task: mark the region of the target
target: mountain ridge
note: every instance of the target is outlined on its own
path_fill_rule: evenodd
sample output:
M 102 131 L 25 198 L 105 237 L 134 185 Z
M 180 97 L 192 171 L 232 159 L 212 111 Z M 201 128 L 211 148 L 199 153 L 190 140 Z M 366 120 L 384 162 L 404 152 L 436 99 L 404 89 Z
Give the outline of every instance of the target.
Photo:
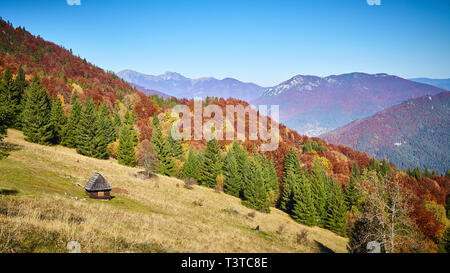
M 176 72 L 165 72 L 164 74 L 156 75 L 148 75 L 129 69 L 118 71 L 117 75 L 124 80 L 132 84 L 138 85 L 148 89 L 157 90 L 166 94 L 180 98 L 207 97 L 205 96 L 216 97 L 231 97 L 244 100 L 250 100 L 259 97 L 262 92 L 265 88 L 250 82 L 243 82 L 233 78 L 227 77 L 221 80 L 213 77 L 204 77 L 192 79 L 184 76 Z
M 297 75 L 276 86 L 266 89 L 261 97 L 250 102 L 254 104 L 280 104 L 280 120 L 289 127 L 307 135 L 315 136 L 344 125 L 356 119 L 369 116 L 381 110 L 411 98 L 419 97 L 428 94 L 432 95 L 446 91 L 431 85 L 410 81 L 397 76 L 384 73 L 370 74 L 357 72 L 336 75 L 332 75 L 325 77 Z
M 346 125 L 321 135 L 323 139 L 337 145 L 343 144 L 366 153 L 379 159 L 387 159 L 401 169 L 418 166 L 422 169 L 426 166 L 431 169 L 437 170 L 441 173 L 445 173 L 450 166 L 450 159 L 448 158 L 450 138 L 450 90 L 432 96 L 428 95 L 417 98 L 392 106 L 366 118 L 358 119 Z

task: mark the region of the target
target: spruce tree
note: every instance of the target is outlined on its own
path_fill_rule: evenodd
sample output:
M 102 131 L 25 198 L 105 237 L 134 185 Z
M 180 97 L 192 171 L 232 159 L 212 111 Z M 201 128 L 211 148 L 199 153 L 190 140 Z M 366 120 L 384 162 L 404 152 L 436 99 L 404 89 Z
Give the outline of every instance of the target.
M 325 207 L 326 203 L 325 184 L 327 179 L 326 174 L 320 164 L 318 160 L 315 161 L 310 177 L 311 192 L 316 213 L 317 213 L 316 218 L 317 216 L 317 223 L 321 226 L 323 226 L 323 219 L 325 219 L 326 213 Z
M 13 110 L 11 107 L 10 98 L 9 100 L 9 95 L 3 87 L 1 81 L 0 84 L 0 140 L 1 142 L 6 135 L 8 126 L 11 125 L 11 121 L 14 114 Z
M 207 145 L 203 160 L 201 167 L 201 171 L 199 179 L 200 184 L 210 187 L 214 187 L 216 182 L 216 176 L 220 173 L 219 162 L 220 157 L 219 156 L 219 146 L 215 138 L 213 138 L 207 142 Z
M 158 153 L 156 154 L 160 154 L 163 146 L 163 140 L 162 129 L 158 118 L 156 114 L 155 114 L 152 121 L 153 129 L 152 133 L 152 137 L 151 141 L 155 150 Z
M 314 203 L 311 191 L 311 185 L 309 179 L 303 174 L 295 175 L 292 170 L 288 170 L 286 178 L 288 182 L 289 181 L 292 188 L 292 209 L 291 214 L 293 219 L 300 223 L 305 225 L 312 226 L 317 225 L 317 213 L 315 209 Z M 295 182 L 293 181 L 298 180 Z
M 279 181 L 275 165 L 272 159 L 269 161 L 267 161 L 265 178 L 266 180 L 265 185 L 268 192 L 270 201 L 272 205 L 275 205 L 279 197 L 280 191 Z
M 355 163 L 354 163 L 351 174 L 349 180 L 349 184 L 345 187 L 344 198 L 347 209 L 347 210 L 351 210 L 351 208 L 357 204 L 360 194 L 359 188 L 356 182 L 359 179 L 360 175 L 357 164 Z
M 306 143 L 302 148 L 302 153 L 304 153 L 311 152 L 313 149 L 312 142 L 309 140 L 308 139 Z M 315 143 L 314 141 L 313 143 Z
M 155 115 L 152 122 L 153 126 L 152 138 L 151 142 L 158 156 L 159 166 L 159 173 L 164 175 L 171 176 L 175 176 L 175 164 L 173 160 L 171 152 L 171 148 L 166 138 L 165 140 L 162 134 L 162 129 L 157 116 Z
M 424 172 L 424 176 L 428 178 L 431 178 L 432 176 L 432 175 L 427 167 L 425 167 Z
M 171 151 L 171 156 L 176 159 L 182 159 L 183 155 L 182 145 L 181 144 L 181 140 L 176 140 L 173 138 L 171 133 L 169 133 L 168 136 L 168 141 Z
M 199 163 L 193 147 L 191 145 L 188 155 L 187 159 L 183 167 L 181 175 L 182 178 L 193 178 L 197 180 L 198 180 L 199 176 Z
M 418 167 L 415 167 L 412 172 L 412 176 L 417 180 L 421 178 L 421 176 L 422 176 L 420 171 Z
M 343 236 L 345 235 L 345 224 L 346 214 L 345 203 L 343 194 L 341 186 L 333 180 L 332 182 L 333 186 L 333 190 L 332 190 L 331 194 L 327 200 L 326 210 L 327 214 L 325 221 L 325 228 L 330 230 Z
M 82 109 L 82 105 L 78 98 L 77 92 L 75 90 L 71 99 L 71 108 L 69 114 L 68 120 L 66 124 L 63 129 L 62 136 L 61 145 L 71 148 L 76 148 L 77 144 L 78 136 L 78 132 L 77 128 L 80 121 Z
M 242 185 L 246 178 L 248 168 L 249 160 L 247 151 L 240 145 L 238 141 L 234 141 L 231 148 L 231 152 L 232 152 L 236 160 L 238 167 L 239 178 L 241 182 L 241 185 Z M 239 197 L 243 198 L 243 190 L 242 186 L 241 186 L 241 190 L 239 194 Z
M 81 114 L 79 122 L 77 128 L 77 135 L 78 137 L 77 142 L 76 149 L 79 154 L 87 156 L 92 157 L 96 154 L 96 145 L 95 140 L 97 132 L 96 114 L 96 110 L 93 101 L 88 98 L 86 98 Z
M 113 125 L 115 129 L 115 139 L 117 139 L 119 138 L 119 134 L 122 123 L 118 110 L 118 109 L 117 105 L 114 109 L 113 118 Z
M 14 117 L 15 115 L 13 127 L 19 129 L 23 128 L 22 127 L 22 122 L 21 120 L 22 114 L 24 107 L 24 99 L 25 89 L 27 88 L 28 84 L 25 78 L 25 74 L 21 66 L 19 68 L 18 72 L 14 81 L 14 90 L 11 94 L 11 97 L 12 105 L 14 105 Z
M 284 165 L 283 186 L 283 190 L 280 202 L 281 209 L 288 213 L 292 212 L 293 206 L 293 193 L 294 195 L 292 181 L 298 180 L 294 177 L 300 176 L 301 170 L 299 159 L 295 149 L 290 149 L 285 157 Z M 288 179 L 288 173 L 290 176 Z M 292 172 L 292 174 L 289 173 Z
M 254 209 L 260 211 L 266 212 L 270 212 L 270 203 L 268 195 L 264 182 L 262 166 L 261 165 L 257 158 L 253 158 L 250 162 L 248 168 L 248 175 L 245 182 L 243 191 L 244 195 L 244 199 L 242 203 L 246 206 Z
M 162 147 L 160 151 L 160 153 L 158 153 L 159 167 L 159 172 L 164 175 L 169 176 L 174 176 L 175 174 L 175 163 L 172 157 L 171 152 L 171 148 L 169 144 L 167 139 L 163 139 Z
M 135 143 L 133 133 L 132 131 L 134 131 L 133 127 L 129 124 L 123 124 L 119 134 L 119 138 L 118 159 L 118 163 L 123 165 L 130 166 L 134 167 L 136 163 L 135 156 Z
M 225 175 L 224 188 L 224 192 L 228 194 L 233 196 L 240 197 L 242 189 L 242 185 L 243 179 L 239 170 L 239 166 L 233 149 L 230 149 L 227 153 L 224 161 L 223 168 L 223 174 Z
M 50 122 L 51 112 L 51 100 L 48 93 L 41 85 L 36 75 L 31 84 L 26 91 L 27 95 L 26 96 L 27 100 L 25 104 L 23 115 L 23 132 L 26 137 L 25 140 L 36 143 L 47 145 L 52 144 L 52 140 L 54 137 L 54 129 L 52 123 Z
M 60 99 L 57 98 L 52 101 L 52 105 L 50 117 L 50 123 L 52 124 L 53 128 L 53 137 L 51 142 L 54 144 L 59 144 L 61 141 L 63 132 L 63 128 L 65 127 L 67 120 Z
M 94 148 L 92 157 L 100 159 L 108 159 L 107 146 L 111 141 L 112 136 L 114 136 L 114 132 L 109 114 L 109 109 L 108 114 L 102 113 L 100 108 L 96 114 L 95 119 L 95 136 L 93 140 L 93 144 Z
M 100 105 L 98 113 L 99 123 L 99 129 L 103 137 L 107 143 L 108 144 L 112 142 L 116 139 L 116 132 L 115 127 L 111 118 L 109 109 L 106 103 L 102 102 Z

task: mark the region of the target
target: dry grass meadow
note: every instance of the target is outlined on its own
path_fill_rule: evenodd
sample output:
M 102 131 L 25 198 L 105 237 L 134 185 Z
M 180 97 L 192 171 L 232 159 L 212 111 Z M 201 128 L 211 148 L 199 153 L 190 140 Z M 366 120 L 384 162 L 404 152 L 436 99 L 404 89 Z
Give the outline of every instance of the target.
M 347 240 L 327 230 L 303 226 L 295 222 L 286 214 L 274 208 L 269 215 L 257 212 L 254 217 L 247 215 L 253 211 L 242 206 L 239 199 L 201 186 L 196 186 L 191 190 L 183 188 L 183 182 L 177 179 L 159 176 L 150 180 L 142 180 L 132 176 L 140 169 L 121 166 L 114 160 L 98 160 L 78 155 L 74 150 L 59 146 L 53 147 L 43 146 L 26 142 L 21 132 L 10 129 L 6 142 L 19 145 L 21 149 L 11 152 L 10 156 L 0 161 L 0 252 L 68 252 L 66 246 L 69 241 L 76 240 L 81 244 L 81 252 L 328 252 L 346 252 Z M 87 198 L 83 188 L 76 184 L 84 185 L 95 171 L 100 172 L 113 186 L 125 190 L 120 193 L 111 193 L 116 197 L 109 201 L 94 200 Z M 301 233 L 309 235 L 306 240 L 299 239 Z M 255 231 L 256 225 L 260 225 L 260 232 Z M 193 203 L 203 203 L 202 207 Z

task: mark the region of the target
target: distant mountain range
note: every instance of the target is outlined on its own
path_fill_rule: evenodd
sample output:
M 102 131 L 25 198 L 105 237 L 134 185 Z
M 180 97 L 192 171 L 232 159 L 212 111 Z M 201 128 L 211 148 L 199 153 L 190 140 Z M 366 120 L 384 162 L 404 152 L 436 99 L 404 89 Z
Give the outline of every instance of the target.
M 435 86 L 446 90 L 450 90 L 450 78 L 448 79 L 439 79 L 421 78 L 413 78 L 409 80 L 413 81 L 423 83 Z
M 164 74 L 156 76 L 143 74 L 132 70 L 124 70 L 117 73 L 118 76 L 129 83 L 140 86 L 147 89 L 153 90 L 157 90 L 166 94 L 180 98 L 207 97 L 205 96 L 229 98 L 230 97 L 248 101 L 252 100 L 260 96 L 265 89 L 265 88 L 252 83 L 245 83 L 232 78 L 227 78 L 220 80 L 210 77 L 194 79 L 187 78 L 180 74 L 173 72 L 167 72 Z
M 380 159 L 386 158 L 400 168 L 419 166 L 437 170 L 441 173 L 445 173 L 450 167 L 450 160 L 449 156 L 450 150 L 450 92 L 448 91 L 432 96 L 425 96 L 407 101 L 383 110 L 369 117 L 356 120 L 342 127 L 322 135 L 320 137 L 335 144 L 342 144 L 367 153 Z
M 162 97 L 166 99 L 172 97 L 169 95 L 159 91 L 146 88 L 136 84 L 130 83 L 132 86 L 136 87 L 137 90 L 149 96 L 152 95 L 156 95 L 160 97 Z
M 350 74 L 335 75 L 324 77 L 298 75 L 274 87 L 266 89 L 261 97 L 252 101 L 253 104 L 280 104 L 280 120 L 289 127 L 307 135 L 315 136 L 344 125 L 356 119 L 367 117 L 385 108 L 402 102 L 409 99 L 423 96 L 428 94 L 432 95 L 446 91 L 437 87 L 404 79 L 399 77 L 385 74 L 348 73 Z

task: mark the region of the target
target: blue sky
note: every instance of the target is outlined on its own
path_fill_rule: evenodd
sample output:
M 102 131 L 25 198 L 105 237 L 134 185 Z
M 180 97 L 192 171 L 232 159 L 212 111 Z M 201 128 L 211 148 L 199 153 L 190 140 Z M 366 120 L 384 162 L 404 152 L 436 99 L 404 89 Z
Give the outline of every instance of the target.
M 81 0 L 80 5 L 68 5 L 66 0 L 38 1 L 12 1 L 2 0 L 0 4 L 0 16 L 18 26 L 23 26 L 32 33 L 64 46 L 102 68 L 118 72 L 123 69 L 131 69 L 150 74 L 161 74 L 167 71 L 175 71 L 189 77 L 213 76 L 217 78 L 232 77 L 266 86 L 275 85 L 297 74 L 305 74 L 323 76 L 357 71 L 371 73 L 383 72 L 408 78 L 417 77 L 448 78 L 450 74 L 450 0 L 381 0 L 381 5 L 368 5 L 367 0 L 279 0 L 275 1 L 253 0 L 179 0 L 117 1 Z

